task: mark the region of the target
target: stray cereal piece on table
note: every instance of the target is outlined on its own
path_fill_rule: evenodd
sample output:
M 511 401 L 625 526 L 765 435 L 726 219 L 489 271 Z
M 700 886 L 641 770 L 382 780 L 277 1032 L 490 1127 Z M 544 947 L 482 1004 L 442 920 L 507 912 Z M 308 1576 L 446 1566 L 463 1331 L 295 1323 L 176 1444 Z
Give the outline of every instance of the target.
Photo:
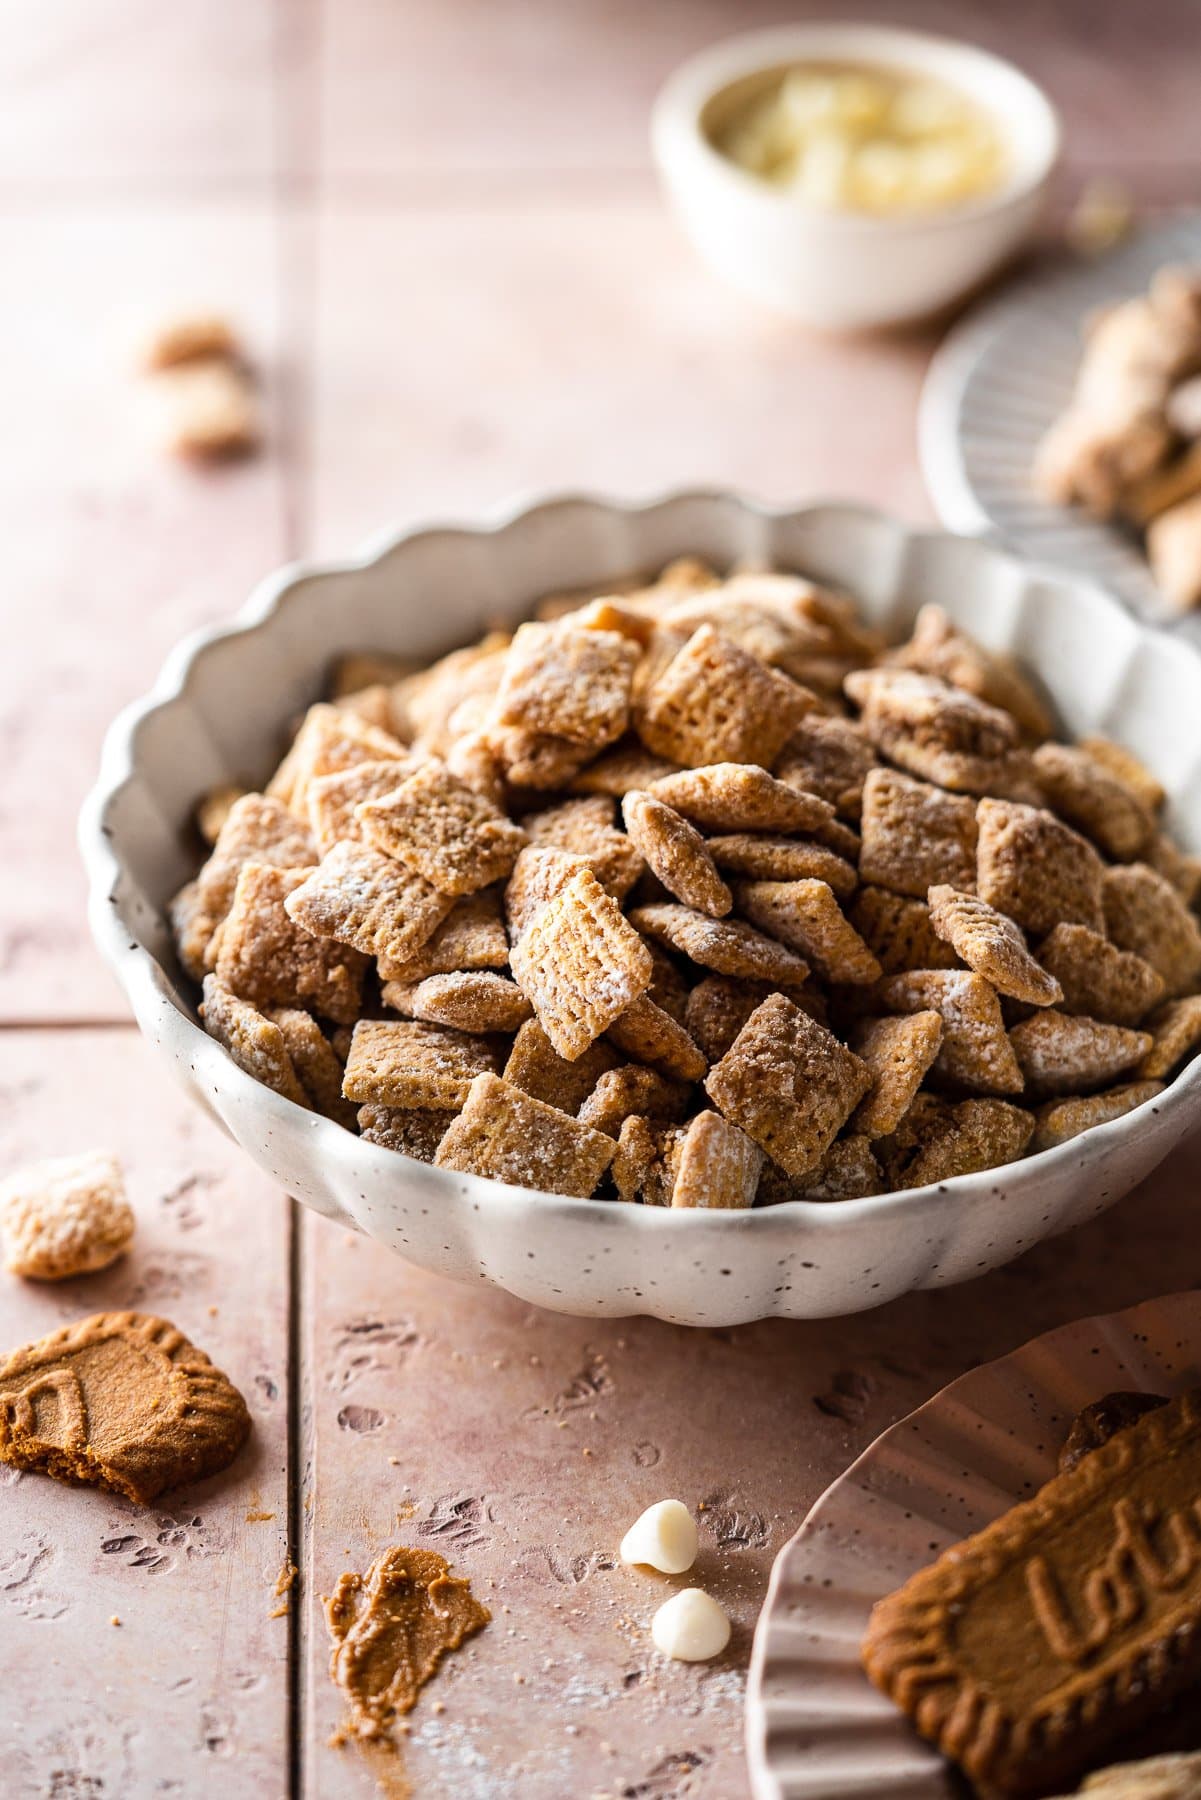
M 1059 924 L 1048 934 L 1039 949 L 1039 961 L 1060 985 L 1063 995 L 1062 1005 L 1064 1012 L 1081 1014 L 1110 1023 L 1129 1026 L 1137 1025 L 1165 994 L 1164 978 L 1142 957 L 1118 947 L 1103 936 L 1079 924 Z
M 163 447 L 179 456 L 201 462 L 215 462 L 248 455 L 260 445 L 263 431 L 262 417 L 254 385 L 244 369 L 223 357 L 212 356 L 172 364 L 159 370 L 147 385 L 156 417 L 156 434 Z
M 411 1018 L 454 1027 L 471 1033 L 513 1033 L 534 1014 L 532 1006 L 515 982 L 493 971 L 484 970 L 437 974 L 415 983 L 386 982 L 381 990 L 384 1004 Z
M 855 821 L 861 814 L 863 787 L 867 774 L 876 764 L 875 751 L 857 725 L 841 717 L 812 712 L 801 718 L 777 763 L 777 777 L 783 782 L 832 804 L 840 817 Z
M 531 919 L 514 945 L 509 959 L 515 980 L 532 1003 L 539 1019 L 559 1054 L 573 1061 L 649 988 L 653 970 L 650 956 L 636 931 L 588 868 L 578 871 Z
M 1011 715 L 935 677 L 899 668 L 878 667 L 854 671 L 844 682 L 845 691 L 862 709 L 860 725 L 874 747 L 910 774 L 955 792 L 970 794 L 1011 794 L 1018 798 L 1033 798 L 1038 791 L 1030 773 L 1028 754 L 1019 749 L 1019 731 Z
M 602 1074 L 591 1093 L 584 1100 L 577 1115 L 581 1123 L 616 1138 L 624 1121 L 634 1115 L 675 1123 L 685 1118 L 690 1098 L 690 1084 L 662 1075 L 650 1068 L 634 1064 L 627 1064 Z
M 1080 1094 L 1133 1071 L 1152 1048 L 1151 1034 L 1049 1009 L 1019 1022 L 1010 1032 L 1010 1040 L 1031 1095 Z
M 962 890 L 975 885 L 977 830 L 975 805 L 970 798 L 947 794 L 939 788 L 888 768 L 879 767 L 868 772 L 863 791 L 859 872 L 861 881 L 925 901 L 929 887 L 945 883 Z
M 968 1099 L 955 1105 L 931 1093 L 920 1093 L 890 1138 L 877 1140 L 873 1147 L 894 1191 L 919 1187 L 1002 1166 L 1024 1156 L 1035 1130 L 1034 1116 L 1025 1109 L 998 1099 Z
M 223 315 L 210 311 L 192 310 L 168 317 L 148 329 L 137 351 L 137 362 L 144 372 L 157 373 L 184 363 L 212 358 L 225 358 L 235 362 L 243 359 L 242 346 L 231 322 Z
M 443 894 L 455 897 L 474 892 L 508 876 L 527 836 L 492 803 L 452 775 L 443 765 L 430 759 L 409 776 L 390 794 L 360 803 L 355 815 L 369 840 L 388 856 L 398 859 Z
M 366 844 L 343 840 L 287 895 L 286 914 L 310 940 L 328 940 L 349 945 L 366 957 L 375 956 L 388 965 L 402 963 L 416 954 L 448 915 L 454 902 L 412 869 Z
M 861 1020 L 851 1033 L 850 1046 L 866 1065 L 873 1085 L 850 1119 L 853 1130 L 868 1140 L 886 1136 L 896 1130 L 937 1057 L 945 1030 L 940 1012 L 929 1010 L 901 1016 Z
M 637 731 L 647 749 L 691 768 L 724 761 L 772 766 L 802 716 L 814 705 L 812 696 L 786 677 L 779 675 L 709 625 L 700 626 L 640 696 Z
M 965 963 L 990 982 L 997 992 L 1035 1006 L 1053 1005 L 1063 1000 L 1063 992 L 1055 976 L 1037 962 L 1028 950 L 1022 930 L 1009 918 L 979 898 L 942 884 L 929 889 L 930 923 L 938 935 L 950 943 Z
M 490 888 L 459 899 L 429 937 L 403 961 L 383 956 L 379 957 L 379 973 L 383 980 L 420 981 L 431 975 L 486 969 L 502 969 L 508 966 L 509 944 L 502 917 L 502 896 L 499 888 Z
M 730 911 L 733 903 L 730 889 L 723 880 L 701 833 L 679 813 L 648 793 L 634 789 L 623 798 L 622 810 L 629 837 L 659 880 L 675 899 L 711 916 L 720 918 Z
M 744 1209 L 753 1206 L 765 1154 L 744 1132 L 714 1111 L 703 1111 L 690 1120 L 680 1141 L 671 1201 L 672 1207 Z
M 200 1016 L 206 1032 L 224 1047 L 238 1067 L 250 1076 L 296 1104 L 307 1107 L 309 1102 L 295 1069 L 282 1032 L 276 1023 L 223 986 L 214 974 L 204 979 Z
M 783 945 L 741 921 L 732 919 L 717 920 L 678 904 L 658 903 L 633 909 L 629 921 L 641 931 L 716 973 L 769 981 L 782 986 L 800 986 L 809 974 L 808 964 Z
M 369 1103 L 359 1107 L 357 1116 L 360 1135 L 366 1141 L 403 1154 L 432 1165 L 439 1144 L 446 1131 L 457 1116 L 457 1108 L 399 1108 Z
M 756 1009 L 724 1057 L 710 1071 L 704 1087 L 722 1115 L 740 1127 L 790 1175 L 802 1176 L 816 1165 L 871 1084 L 867 1065 L 782 994 L 773 994 Z
M 942 1044 L 933 1067 L 941 1076 L 975 1093 L 1004 1095 L 1023 1091 L 1024 1077 L 1005 1027 L 998 996 L 989 982 L 971 970 L 908 971 L 884 979 L 877 990 L 882 1004 L 900 1013 L 936 1010 L 943 1019 Z
M 475 1076 L 496 1070 L 497 1057 L 487 1042 L 459 1031 L 415 1021 L 382 1021 L 361 1019 L 355 1027 L 343 1079 L 343 1093 L 348 1100 L 399 1108 L 446 1109 L 462 1106 Z
M 355 1121 L 355 1108 L 342 1097 L 343 1067 L 328 1038 L 310 1013 L 297 1008 L 278 1008 L 269 1010 L 266 1016 L 279 1030 L 287 1053 L 308 1105 L 313 1109 L 351 1130 Z
M 609 1041 L 626 1055 L 639 1062 L 655 1066 L 668 1076 L 685 1081 L 695 1081 L 702 1078 L 708 1067 L 708 1060 L 685 1028 L 644 993 L 610 1025 L 607 1034 Z
M 1106 869 L 1103 886 L 1104 927 L 1118 948 L 1138 954 L 1164 977 L 1168 997 L 1177 997 L 1196 984 L 1201 975 L 1201 926 L 1169 881 L 1142 862 Z
M 785 881 L 811 879 L 823 880 L 840 899 L 848 899 L 859 885 L 855 866 L 842 856 L 819 844 L 783 837 L 759 836 L 751 832 L 709 838 L 707 848 L 716 866 L 722 871 L 757 880 Z
M 1145 1027 L 1152 1035 L 1152 1044 L 1145 1054 L 1137 1072 L 1142 1078 L 1165 1078 L 1173 1072 L 1182 1059 L 1201 1043 L 1201 996 L 1194 995 L 1168 1002 L 1145 1020 Z
M 522 819 L 531 846 L 553 848 L 578 856 L 590 867 L 603 887 L 619 902 L 626 897 L 646 867 L 635 843 L 615 826 L 616 802 L 613 797 L 599 794 L 575 798 Z
M 877 959 L 843 913 L 831 888 L 822 880 L 802 879 L 793 881 L 765 881 L 737 882 L 735 890 L 738 906 L 752 924 L 801 954 L 824 980 L 844 984 L 868 984 L 878 979 L 883 971 Z
M 122 1171 L 115 1154 L 93 1151 L 31 1163 L 0 1180 L 0 1232 L 3 1236 L 4 1265 L 11 1273 L 31 1279 L 54 1281 L 97 1271 L 110 1265 L 126 1250 L 134 1234 L 135 1218 L 126 1198 Z
M 448 1129 L 435 1156 L 435 1165 L 524 1187 L 585 1198 L 592 1195 L 615 1153 L 614 1140 L 494 1075 L 486 1073 L 475 1078 L 459 1116 Z
M 1039 1107 L 1036 1114 L 1036 1129 L 1030 1147 L 1033 1154 L 1068 1141 L 1094 1126 L 1122 1117 L 1163 1091 L 1164 1083 L 1159 1080 L 1141 1080 L 1112 1088 L 1098 1094 L 1050 1101 Z
M 833 820 L 833 809 L 828 802 L 798 790 L 756 765 L 726 760 L 679 771 L 649 784 L 646 792 L 704 830 L 716 832 L 771 831 L 785 833 L 820 830 Z
M 864 885 L 857 893 L 849 909 L 850 920 L 888 975 L 912 970 L 951 969 L 961 966 L 954 948 L 940 938 L 933 928 L 926 902 L 881 886 Z
M 314 840 L 323 855 L 342 840 L 368 841 L 355 809 L 362 803 L 379 799 L 394 792 L 406 777 L 421 766 L 418 758 L 393 759 L 356 764 L 313 779 L 307 785 L 307 809 Z
M 1101 891 L 1106 869 L 1093 845 L 1045 809 L 987 797 L 979 802 L 976 884 L 980 897 L 1038 938 L 1064 922 L 1082 924 L 1099 933 L 1106 931 Z
M 534 1018 L 523 1024 L 517 1033 L 503 1072 L 506 1082 L 523 1090 L 533 1097 L 575 1117 L 603 1074 L 618 1067 L 620 1058 L 603 1038 L 596 1040 L 579 1058 L 569 1060 L 559 1055 L 542 1025 Z

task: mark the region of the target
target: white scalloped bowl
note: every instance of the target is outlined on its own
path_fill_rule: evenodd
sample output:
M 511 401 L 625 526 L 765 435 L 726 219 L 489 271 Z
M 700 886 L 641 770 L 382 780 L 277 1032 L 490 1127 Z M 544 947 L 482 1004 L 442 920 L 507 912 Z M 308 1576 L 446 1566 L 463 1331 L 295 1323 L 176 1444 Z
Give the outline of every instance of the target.
M 811 1319 L 868 1309 L 914 1289 L 952 1284 L 1005 1263 L 1036 1242 L 1104 1211 L 1143 1179 L 1200 1120 L 1201 1060 L 1137 1112 L 1020 1163 L 909 1192 L 834 1203 L 793 1202 L 749 1212 L 659 1210 L 552 1196 L 435 1169 L 363 1141 L 254 1082 L 197 1025 L 194 993 L 175 961 L 162 908 L 195 867 L 191 814 L 199 797 L 220 782 L 265 777 L 275 761 L 282 725 L 317 695 L 331 660 L 343 651 L 382 650 L 428 658 L 478 635 L 489 620 L 521 618 L 540 594 L 655 568 L 688 551 L 724 566 L 740 558 L 767 560 L 853 591 L 871 621 L 900 636 L 921 604 L 931 600 L 989 645 L 1014 650 L 1041 676 L 1070 735 L 1103 730 L 1131 746 L 1158 774 L 1170 794 L 1169 824 L 1187 849 L 1201 852 L 1201 657 L 1138 625 L 1101 590 L 1067 575 L 1025 565 L 975 540 L 912 531 L 872 510 L 841 504 L 777 511 L 726 493 L 684 492 L 641 506 L 566 495 L 476 526 L 440 525 L 387 538 L 355 562 L 285 569 L 261 586 L 231 626 L 196 633 L 171 654 L 151 694 L 122 713 L 108 732 L 99 779 L 80 819 L 94 937 L 125 987 L 139 1024 L 165 1063 L 262 1168 L 299 1199 L 434 1272 L 497 1285 L 532 1303 L 582 1316 L 648 1313 L 679 1323 L 720 1326 L 776 1315 Z

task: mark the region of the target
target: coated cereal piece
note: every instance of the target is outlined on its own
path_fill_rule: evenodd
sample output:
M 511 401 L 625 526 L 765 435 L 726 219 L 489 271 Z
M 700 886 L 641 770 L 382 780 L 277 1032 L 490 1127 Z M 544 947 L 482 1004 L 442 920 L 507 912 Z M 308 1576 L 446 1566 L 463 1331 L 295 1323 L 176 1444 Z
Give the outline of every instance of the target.
M 1152 815 L 1158 814 L 1165 804 L 1166 792 L 1159 780 L 1134 753 L 1127 748 L 1103 736 L 1093 735 L 1081 739 L 1077 747 L 1128 788 Z
M 776 941 L 737 919 L 714 920 L 687 907 L 669 903 L 657 903 L 633 909 L 629 921 L 640 931 L 690 958 L 693 962 L 721 974 L 765 980 L 781 986 L 799 986 L 809 975 L 808 963 Z
M 1144 852 L 1154 832 L 1153 816 L 1129 787 L 1077 747 L 1049 742 L 1035 750 L 1033 759 L 1036 777 L 1051 810 L 1092 840 L 1109 859 L 1122 862 L 1130 861 Z
M 401 961 L 381 957 L 379 973 L 384 980 L 420 981 L 431 975 L 483 969 L 503 969 L 508 965 L 509 945 L 502 918 L 502 898 L 499 888 L 491 888 L 459 899 L 432 934 L 413 954 Z
M 634 1064 L 628 1064 L 602 1074 L 591 1094 L 584 1100 L 577 1115 L 581 1123 L 617 1139 L 626 1119 L 634 1115 L 676 1123 L 684 1118 L 689 1102 L 690 1088 L 688 1083 L 668 1078 L 649 1068 Z
M 1201 1043 L 1201 996 L 1193 995 L 1178 1000 L 1170 1001 L 1156 1011 L 1145 1023 L 1152 1036 L 1152 1043 L 1137 1070 L 1139 1076 L 1148 1079 L 1166 1077 L 1174 1072 L 1178 1064 Z
M 328 676 L 328 692 L 332 701 L 337 702 L 352 698 L 365 690 L 380 687 L 390 688 L 406 678 L 422 672 L 422 664 L 411 658 L 384 652 L 350 652 L 336 659 Z
M 685 1081 L 699 1080 L 707 1070 L 708 1062 L 685 1028 L 644 993 L 612 1023 L 607 1034 L 610 1041 L 622 1052 L 638 1061 L 651 1064 L 669 1075 Z
M 678 772 L 679 766 L 673 760 L 653 756 L 636 739 L 608 751 L 577 774 L 570 783 L 571 792 L 578 794 L 605 794 L 619 799 L 631 789 L 647 789 L 656 781 Z
M 494 723 L 539 737 L 562 740 L 595 755 L 623 736 L 629 721 L 631 683 L 639 652 L 637 646 L 615 631 L 580 629 L 571 623 L 545 624 L 535 622 L 520 625 L 509 649 L 495 703 Z
M 644 940 L 651 955 L 654 972 L 647 996 L 679 1023 L 683 1025 L 690 991 L 688 983 L 671 958 L 658 944 L 651 940 Z
M 483 1071 L 495 1071 L 498 1061 L 490 1046 L 478 1038 L 459 1031 L 415 1021 L 387 1021 L 360 1019 L 354 1030 L 343 1079 L 343 1095 L 352 1101 L 400 1108 L 449 1109 L 463 1106 L 474 1078 Z
M 818 974 L 829 981 L 854 985 L 873 983 L 883 973 L 878 961 L 840 909 L 834 893 L 823 880 L 807 879 L 787 882 L 773 881 L 737 882 L 735 892 L 739 909 L 754 925 L 804 955 Z
M 650 957 L 639 936 L 588 868 L 578 871 L 528 922 L 511 950 L 510 962 L 514 978 L 528 998 L 557 1051 L 573 1061 L 646 990 L 654 973 Z
M 863 791 L 859 872 L 861 881 L 925 900 L 929 887 L 943 882 L 964 890 L 975 885 L 977 830 L 975 805 L 971 799 L 944 793 L 941 789 L 891 769 L 879 767 L 868 772 Z
M 321 853 L 325 853 L 341 840 L 367 841 L 362 825 L 356 816 L 356 806 L 366 801 L 380 799 L 394 792 L 404 779 L 421 765 L 418 758 L 405 758 L 362 763 L 313 779 L 307 786 L 308 817 L 314 839 Z
M 988 980 L 999 993 L 1035 1006 L 1055 1005 L 1064 999 L 1060 983 L 1029 953 L 1022 930 L 1009 918 L 974 895 L 962 893 L 947 885 L 931 887 L 928 897 L 931 927 L 952 946 L 964 963 Z
M 215 917 L 204 903 L 198 878 L 185 884 L 168 904 L 168 920 L 176 953 L 182 968 L 198 984 L 215 964 L 214 934 L 221 920 Z
M 360 1134 L 364 1141 L 401 1153 L 428 1164 L 432 1164 L 438 1147 L 447 1129 L 458 1115 L 456 1109 L 398 1108 L 371 1103 L 358 1108 L 357 1118 Z
M 1120 949 L 1104 937 L 1080 924 L 1059 924 L 1039 947 L 1039 962 L 1060 984 L 1064 1012 L 1081 1014 L 1110 1023 L 1134 1027 L 1165 996 L 1164 978 L 1139 955 Z
M 1005 1028 L 999 1000 L 990 983 L 972 970 L 914 971 L 886 977 L 877 988 L 882 1004 L 904 1014 L 934 1009 L 943 1019 L 943 1040 L 933 1067 L 940 1076 L 975 1093 L 1004 1095 L 1023 1091 L 1023 1074 Z
M 976 886 L 981 898 L 1036 937 L 1046 934 L 1061 922 L 1082 924 L 1103 934 L 1105 927 L 1102 899 L 1103 862 L 1091 844 L 1047 810 L 1013 802 L 986 798 L 979 802 Z
M 679 901 L 711 916 L 720 917 L 729 912 L 733 903 L 730 889 L 722 879 L 700 832 L 677 812 L 648 793 L 635 790 L 625 796 L 621 808 L 630 839 L 668 892 Z
M 404 962 L 419 950 L 450 911 L 454 902 L 411 869 L 366 844 L 342 840 L 286 899 L 287 916 L 314 938 L 336 940 L 390 965 Z
M 598 1039 L 577 1059 L 569 1061 L 558 1054 L 542 1026 L 535 1017 L 522 1025 L 518 1032 L 503 1071 L 505 1080 L 540 1100 L 574 1116 L 578 1115 L 583 1103 L 603 1075 L 619 1066 L 619 1057 L 603 1039 Z
M 497 756 L 490 736 L 482 731 L 468 731 L 453 740 L 446 749 L 445 762 L 448 771 L 467 787 L 487 800 L 499 810 L 504 811 L 506 803 L 504 766 Z
M 531 845 L 563 850 L 583 859 L 606 890 L 619 902 L 626 897 L 644 870 L 645 864 L 635 844 L 615 826 L 616 802 L 611 796 L 593 795 L 572 799 L 546 810 L 526 816 L 522 822 Z
M 348 693 L 332 702 L 342 710 L 393 736 L 397 735 L 396 730 L 397 721 L 392 704 L 390 687 L 385 684 L 376 684 Z
M 723 1057 L 751 1015 L 773 990 L 769 983 L 710 974 L 690 992 L 684 1022 L 687 1030 L 710 1063 L 715 1063 Z
M 1122 949 L 1133 952 L 1151 964 L 1165 980 L 1167 997 L 1176 997 L 1191 988 L 1201 976 L 1201 926 L 1170 883 L 1146 864 L 1135 863 L 1105 870 L 1102 894 L 1105 927 L 1111 939 Z
M 27 1279 L 55 1281 L 95 1272 L 112 1264 L 127 1249 L 135 1230 L 135 1217 L 127 1201 L 121 1167 L 115 1155 L 100 1150 L 47 1159 L 19 1168 L 0 1182 L 0 1221 L 6 1270 Z
M 202 838 L 211 848 L 215 845 L 232 808 L 238 801 L 246 797 L 249 790 L 237 784 L 222 784 L 208 792 L 196 806 L 196 824 Z
M 931 1093 L 920 1093 L 892 1137 L 877 1141 L 873 1148 L 894 1191 L 907 1190 L 1006 1165 L 1025 1155 L 1036 1127 L 1030 1111 L 999 1099 L 969 1099 L 954 1105 Z
M 769 831 L 786 833 L 813 832 L 833 821 L 833 807 L 816 796 L 803 793 L 772 777 L 765 769 L 748 763 L 722 762 L 685 770 L 651 783 L 647 791 L 656 799 L 704 830 L 720 832 Z
M 611 1169 L 612 1180 L 622 1202 L 662 1206 L 670 1206 L 682 1128 L 633 1114 L 624 1121 L 618 1134 Z
M 411 741 L 418 739 L 431 754 L 442 755 L 455 735 L 451 722 L 462 708 L 476 705 L 482 698 L 490 706 L 500 681 L 512 636 L 505 631 L 492 631 L 476 643 L 449 653 L 433 664 L 398 683 L 392 690 L 393 707 L 405 724 L 404 735 Z
M 516 1186 L 584 1198 L 591 1197 L 615 1153 L 614 1141 L 492 1074 L 481 1074 L 475 1078 L 462 1110 L 441 1141 L 434 1159 L 436 1166 L 497 1180 Z
M 204 979 L 200 1016 L 206 1032 L 224 1047 L 238 1067 L 254 1079 L 302 1107 L 309 1103 L 296 1073 L 280 1028 L 255 1008 L 223 987 L 214 974 Z
M 1183 853 L 1164 832 L 1156 832 L 1143 855 L 1146 863 L 1165 878 L 1175 889 L 1187 907 L 1195 908 L 1201 896 L 1201 858 Z
M 1009 793 L 1028 799 L 1038 792 L 1031 780 L 1027 754 L 1018 750 L 1019 733 L 1012 716 L 936 678 L 897 668 L 878 668 L 853 672 L 844 683 L 847 694 L 862 707 L 860 723 L 867 737 L 881 753 L 909 773 L 955 792 L 972 794 Z
M 398 859 L 440 892 L 455 897 L 474 892 L 508 876 L 526 840 L 525 833 L 486 799 L 457 779 L 441 764 L 431 760 L 412 773 L 389 795 L 359 804 L 355 815 L 371 844 L 389 856 Z
M 510 942 L 515 943 L 538 912 L 579 872 L 590 869 L 588 862 L 582 857 L 570 852 L 528 845 L 518 857 L 504 892 L 504 906 Z
M 707 624 L 699 628 L 642 695 L 637 722 L 638 734 L 648 749 L 691 768 L 727 760 L 770 768 L 813 700 L 786 677 L 777 674 Z
M 1049 1101 L 1037 1109 L 1035 1132 L 1029 1148 L 1033 1154 L 1069 1141 L 1092 1127 L 1124 1116 L 1164 1091 L 1164 1084 L 1161 1080 L 1148 1079 L 1113 1088 L 1093 1096 L 1076 1096 L 1063 1100 Z
M 317 847 L 307 827 L 282 803 L 265 795 L 248 794 L 231 806 L 212 853 L 197 875 L 198 899 L 216 924 L 229 912 L 240 871 L 249 862 L 279 868 L 298 868 L 310 866 L 318 860 Z
M 764 1164 L 757 1195 L 758 1205 L 773 1205 L 795 1200 L 822 1201 L 865 1197 L 886 1191 L 887 1186 L 867 1136 L 851 1134 L 834 1140 L 811 1173 L 797 1178 L 791 1177 L 769 1160 Z
M 385 982 L 380 994 L 385 1004 L 411 1018 L 479 1034 L 492 1032 L 515 1033 L 533 1014 L 532 1006 L 516 983 L 493 971 L 484 970 L 436 974 L 415 983 Z
M 314 936 L 288 912 L 288 903 L 315 871 L 278 869 L 248 862 L 239 875 L 231 910 L 222 928 L 216 973 L 222 986 L 261 1009 L 272 1006 L 311 1008 L 336 1023 L 349 1023 L 359 1016 L 366 957 L 345 943 Z
M 714 1111 L 703 1111 L 688 1123 L 679 1145 L 671 1202 L 672 1208 L 748 1209 L 753 1205 L 765 1154 L 744 1132 Z
M 941 1049 L 944 1029 L 942 1015 L 933 1009 L 902 1016 L 860 1020 L 852 1032 L 849 1045 L 867 1066 L 872 1078 L 872 1087 L 851 1118 L 852 1130 L 871 1140 L 894 1133 Z
M 1009 1037 L 1026 1081 L 1027 1090 L 1033 1095 L 1080 1094 L 1114 1080 L 1136 1068 L 1152 1047 L 1152 1034 L 1052 1010 L 1033 1015 L 1013 1027 Z
M 319 702 L 308 710 L 291 747 L 266 789 L 266 797 L 277 799 L 303 819 L 307 817 L 307 796 L 310 783 L 318 778 L 364 762 L 395 759 L 403 760 L 408 753 L 404 743 L 341 707 Z
M 871 1074 L 864 1063 L 783 994 L 773 994 L 756 1009 L 726 1054 L 710 1071 L 704 1086 L 712 1101 L 730 1122 L 738 1125 L 790 1175 L 799 1176 L 814 1168 L 871 1084 Z
M 350 1129 L 354 1127 L 354 1109 L 341 1096 L 342 1064 L 318 1022 L 306 1011 L 296 1008 L 273 1008 L 264 1015 L 279 1029 L 294 1070 L 311 1109 Z
M 827 801 L 845 819 L 856 820 L 860 817 L 864 780 L 877 761 L 874 749 L 856 724 L 840 717 L 811 712 L 801 719 L 777 763 L 777 776 L 782 782 Z
M 883 887 L 869 885 L 861 887 L 849 909 L 851 922 L 877 958 L 886 974 L 907 971 L 959 967 L 959 960 L 953 948 L 939 937 L 934 930 L 925 901 L 901 895 Z
M 817 879 L 825 882 L 840 899 L 847 899 L 853 894 L 858 883 L 857 872 L 852 863 L 821 845 L 784 837 L 771 837 L 742 833 L 708 839 L 708 850 L 716 866 L 723 871 L 759 880 L 788 881 L 802 879 Z
M 952 623 L 941 607 L 930 604 L 919 610 L 911 638 L 889 658 L 895 665 L 939 678 L 1014 717 L 1026 737 L 1037 742 L 1049 737 L 1054 726 L 1049 707 L 1012 658 L 986 649 Z

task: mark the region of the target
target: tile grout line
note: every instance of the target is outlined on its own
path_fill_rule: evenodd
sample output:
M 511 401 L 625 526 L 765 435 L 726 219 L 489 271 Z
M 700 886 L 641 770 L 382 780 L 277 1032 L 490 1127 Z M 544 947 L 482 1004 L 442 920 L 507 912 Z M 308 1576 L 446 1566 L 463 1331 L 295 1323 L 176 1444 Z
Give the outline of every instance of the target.
M 287 1510 L 288 1560 L 296 1570 L 289 1599 L 288 1622 L 286 1768 L 289 1800 L 302 1800 L 304 1788 L 305 1665 L 307 1590 L 303 1536 L 304 1523 L 300 1475 L 303 1464 L 303 1237 L 299 1204 L 289 1196 L 287 1259 L 288 1281 L 287 1382 Z

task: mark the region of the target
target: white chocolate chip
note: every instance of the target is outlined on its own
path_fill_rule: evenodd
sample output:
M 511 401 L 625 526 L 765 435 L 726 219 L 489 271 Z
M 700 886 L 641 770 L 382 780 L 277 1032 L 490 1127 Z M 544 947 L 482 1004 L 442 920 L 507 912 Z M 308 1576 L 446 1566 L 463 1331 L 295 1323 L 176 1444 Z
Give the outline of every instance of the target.
M 657 1648 L 671 1658 L 691 1662 L 708 1660 L 719 1655 L 728 1643 L 731 1630 L 729 1619 L 720 1605 L 704 1589 L 688 1588 L 674 1595 L 658 1609 L 652 1622 L 652 1637 Z
M 623 1562 L 650 1566 L 666 1574 L 680 1574 L 691 1567 L 697 1555 L 698 1541 L 696 1524 L 687 1508 L 679 1500 L 667 1499 L 648 1507 L 629 1529 L 621 1542 L 620 1555 Z

